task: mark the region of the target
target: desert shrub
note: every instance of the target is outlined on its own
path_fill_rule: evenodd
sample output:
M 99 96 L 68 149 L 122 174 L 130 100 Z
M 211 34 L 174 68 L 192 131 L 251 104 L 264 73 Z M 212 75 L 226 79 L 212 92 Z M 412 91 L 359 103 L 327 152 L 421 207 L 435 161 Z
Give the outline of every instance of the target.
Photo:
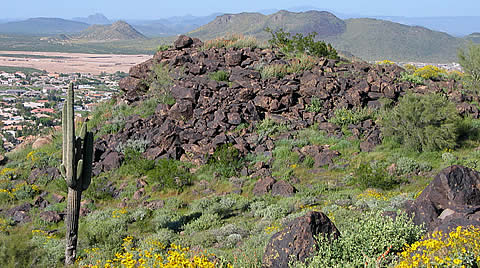
M 391 137 L 397 142 L 404 145 L 408 149 L 416 151 L 432 151 L 455 147 L 457 143 L 458 133 L 458 128 L 460 120 L 455 105 L 448 100 L 443 96 L 436 94 L 423 95 L 408 93 L 400 99 L 397 105 L 393 109 L 385 111 L 381 117 L 381 124 L 383 137 Z
M 319 99 L 316 97 L 312 97 L 309 105 L 308 103 L 305 109 L 307 112 L 316 113 L 320 112 L 323 108 L 323 101 Z
M 122 238 L 127 237 L 127 231 L 128 211 L 125 209 L 108 209 L 104 210 L 98 210 L 93 212 L 85 217 L 82 218 L 80 226 L 88 242 L 86 243 L 91 247 L 95 247 L 102 248 L 103 251 L 113 254 L 117 248 L 122 244 Z
M 265 28 L 266 31 L 271 34 L 271 38 L 268 41 L 271 46 L 280 49 L 283 53 L 288 54 L 305 54 L 318 57 L 326 57 L 335 59 L 338 58 L 337 52 L 331 45 L 326 43 L 322 41 L 315 41 L 315 38 L 318 34 L 314 32 L 305 36 L 300 33 L 298 33 L 292 36 L 290 33 L 286 32 L 282 29 L 275 31 L 269 28 Z
M 45 231 L 39 230 L 32 230 L 32 234 L 31 243 L 41 251 L 41 254 L 39 254 L 39 260 L 37 260 L 39 266 L 50 267 L 58 267 L 64 257 L 64 240 L 59 238 L 55 235 L 50 234 Z
M 285 64 L 260 65 L 258 69 L 259 69 L 262 78 L 266 79 L 274 77 L 278 78 L 282 78 L 288 74 L 297 74 L 301 73 L 306 70 L 309 70 L 313 68 L 317 62 L 314 57 L 304 54 L 298 54 L 300 55 L 290 56 L 286 59 L 289 61 Z
M 153 212 L 153 217 L 152 215 L 151 223 L 157 231 L 163 229 L 170 227 L 172 220 L 175 216 L 174 212 L 168 209 L 158 209 Z
M 216 148 L 216 149 L 212 156 L 207 161 L 208 166 L 221 176 L 225 178 L 228 178 L 236 175 L 238 170 L 240 169 L 243 161 L 242 161 L 239 150 L 230 144 L 223 144 Z
M 466 86 L 474 90 L 480 90 L 480 44 L 476 44 L 470 43 L 466 49 L 460 49 L 458 52 L 458 56 L 459 62 L 463 69 L 465 73 L 464 79 Z
M 34 255 L 39 254 L 40 249 L 29 240 L 25 238 L 25 233 L 21 232 L 10 233 L 6 233 L 0 229 L 0 267 L 31 267 L 35 265 L 32 262 Z M 40 260 L 36 261 L 40 263 Z M 45 262 L 45 266 L 47 265 Z
M 256 38 L 252 36 L 245 36 L 238 34 L 233 34 L 235 35 L 231 35 L 224 37 L 218 38 L 204 42 L 202 49 L 207 50 L 207 49 L 216 48 L 245 48 L 249 47 L 250 48 L 254 48 L 259 47 L 259 44 Z
M 198 218 L 190 222 L 184 226 L 184 228 L 185 232 L 190 233 L 207 230 L 213 227 L 220 225 L 221 221 L 221 217 L 217 214 L 213 213 L 205 213 L 207 214 L 203 214 Z
M 403 252 L 399 254 L 401 258 L 397 267 L 403 268 L 406 267 L 480 267 L 480 248 L 477 241 L 480 241 L 480 228 L 472 226 L 466 227 L 458 226 L 456 230 L 447 234 L 437 231 L 421 240 L 413 243 L 409 243 Z
M 129 150 L 134 152 L 143 153 L 144 153 L 147 147 L 150 142 L 148 140 L 142 139 L 130 139 L 125 142 L 126 143 L 120 142 L 119 142 L 115 148 L 116 151 L 121 153 L 123 154 L 127 154 Z
M 424 79 L 436 80 L 440 80 L 446 78 L 447 78 L 447 71 L 438 67 L 431 65 L 427 65 L 423 67 L 416 69 L 413 74 L 418 77 L 420 77 Z
M 405 70 L 409 73 L 413 73 L 412 74 L 418 69 L 415 65 L 410 64 L 407 64 L 403 66 Z
M 358 108 L 350 109 L 344 108 L 336 109 L 334 112 L 334 116 L 328 120 L 331 123 L 335 124 L 339 126 L 347 126 L 351 124 L 357 124 L 365 120 L 375 118 L 375 111 L 369 108 L 365 107 L 366 108 Z
M 404 73 L 401 73 L 401 77 L 400 79 L 401 81 L 405 81 L 413 83 L 417 85 L 423 85 L 425 81 L 426 80 L 421 77 L 417 76 L 413 74 L 410 74 L 406 72 L 402 72 Z
M 283 124 L 276 123 L 275 121 L 269 118 L 265 118 L 265 119 L 260 122 L 260 123 L 256 125 L 256 131 L 259 135 L 261 138 L 269 136 L 272 136 L 277 134 L 288 129 L 287 125 Z
M 209 78 L 216 81 L 221 82 L 228 82 L 229 80 L 229 76 L 230 76 L 228 72 L 223 70 L 218 70 L 220 71 L 213 72 L 208 75 Z
M 392 262 L 395 257 L 395 253 L 399 252 L 403 249 L 404 245 L 418 241 L 423 233 L 422 229 L 414 224 L 410 218 L 404 214 L 398 215 L 395 221 L 388 217 L 383 217 L 380 212 L 368 212 L 350 218 L 348 223 L 340 231 L 342 236 L 334 241 L 329 241 L 330 238 L 321 235 L 317 238 L 319 240 L 317 253 L 307 261 L 307 264 L 297 263 L 294 267 L 383 267 Z
M 293 151 L 293 146 L 290 142 L 290 140 L 282 140 L 278 141 L 273 152 L 273 158 L 274 160 L 272 166 L 272 175 L 276 177 L 285 179 L 289 179 L 293 173 L 294 167 L 299 164 L 300 156 L 298 152 Z
M 376 64 L 381 65 L 394 65 L 395 63 L 389 60 L 382 60 L 384 61 L 380 61 L 376 62 Z
M 354 169 L 354 176 L 351 181 L 361 187 L 361 189 L 372 188 L 378 188 L 386 190 L 394 188 L 399 182 L 394 176 L 389 174 L 386 170 L 384 163 L 377 162 L 373 162 L 369 163 L 361 163 L 358 168 Z
M 171 45 L 167 45 L 165 44 L 163 45 L 159 45 L 157 48 L 157 52 L 166 51 L 170 49 L 171 48 L 173 47 Z
M 396 173 L 400 175 L 412 173 L 422 171 L 429 171 L 433 168 L 432 167 L 426 163 L 419 163 L 415 160 L 411 158 L 407 157 L 400 157 L 396 162 Z
M 155 64 L 152 68 L 151 75 L 149 79 L 150 84 L 149 91 L 158 101 L 159 103 L 163 103 L 171 105 L 175 104 L 175 99 L 171 96 L 170 88 L 173 84 L 173 80 L 170 69 L 169 69 L 168 65 L 160 64 Z
M 154 162 L 154 167 L 145 173 L 148 179 L 157 183 L 161 185 L 165 189 L 171 189 L 182 190 L 186 186 L 191 184 L 192 176 L 190 172 L 186 168 L 182 162 L 176 160 L 170 159 L 159 159 L 155 164 Z

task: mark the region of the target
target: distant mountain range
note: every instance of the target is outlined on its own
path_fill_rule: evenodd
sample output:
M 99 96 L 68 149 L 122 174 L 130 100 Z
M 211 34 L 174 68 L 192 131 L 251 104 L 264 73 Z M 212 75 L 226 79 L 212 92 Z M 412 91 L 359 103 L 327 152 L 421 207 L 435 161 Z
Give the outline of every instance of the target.
M 81 22 L 56 18 L 45 18 L 42 17 L 38 18 L 33 18 L 21 21 L 16 21 L 0 24 L 0 33 L 17 34 L 37 35 L 68 34 L 77 33 L 82 31 L 89 27 L 89 24 Z
M 112 23 L 107 17 L 100 13 L 96 13 L 87 17 L 78 17 L 71 19 L 74 21 L 76 21 L 86 23 L 91 25 L 95 24 L 102 25 L 107 25 Z
M 39 36 L 43 40 L 57 44 L 71 44 L 78 41 L 108 42 L 122 40 L 138 40 L 138 45 L 145 43 L 153 50 L 156 46 L 152 40 L 145 40 L 149 37 L 170 37 L 185 33 L 203 40 L 207 40 L 235 33 L 254 36 L 264 42 L 271 36 L 263 30 L 267 27 L 277 30 L 281 28 L 288 32 L 307 34 L 313 32 L 318 32 L 318 38 L 330 43 L 346 55 L 352 55 L 368 60 L 380 60 L 438 62 L 448 62 L 455 61 L 458 48 L 464 46 L 470 41 L 480 43 L 480 34 L 478 30 L 471 34 L 462 38 L 455 37 L 446 33 L 432 30 L 423 27 L 406 25 L 386 20 L 359 18 L 341 19 L 330 12 L 322 11 L 293 12 L 283 10 L 267 15 L 260 13 L 216 14 L 200 17 L 190 15 L 157 20 L 132 20 L 118 22 L 111 24 L 111 20 L 101 14 L 96 14 L 83 18 L 76 18 L 69 20 L 54 18 L 34 18 L 21 21 L 12 21 L 5 23 L 0 23 L 0 34 L 18 34 Z M 14 46 L 20 47 L 13 41 L 18 39 L 3 38 L 2 47 Z M 295 10 L 303 10 L 309 7 L 299 7 Z M 472 30 L 476 27 L 472 20 Z M 263 13 L 274 12 L 270 10 Z M 427 24 L 427 19 L 422 21 Z
M 228 14 L 218 17 L 213 21 L 189 33 L 191 35 L 204 40 L 223 36 L 229 33 L 240 33 L 246 35 L 252 35 L 261 40 L 266 40 L 270 36 L 262 29 L 269 27 L 275 30 L 282 28 L 289 32 L 307 34 L 314 31 L 318 33 L 318 38 L 329 42 L 339 50 L 351 53 L 366 60 L 380 60 L 387 59 L 397 61 L 418 61 L 443 62 L 456 60 L 457 49 L 466 43 L 465 39 L 457 38 L 445 33 L 435 31 L 422 27 L 405 25 L 384 20 L 370 19 L 352 19 L 342 20 L 331 13 L 315 11 L 299 12 L 280 11 L 270 15 L 264 15 L 260 13 L 250 13 Z
M 130 25 L 123 21 L 118 21 L 110 25 L 101 25 L 95 24 L 75 35 L 74 34 L 74 38 L 83 40 L 96 41 L 105 41 L 122 40 L 126 40 L 147 39 L 144 35 L 140 33 Z

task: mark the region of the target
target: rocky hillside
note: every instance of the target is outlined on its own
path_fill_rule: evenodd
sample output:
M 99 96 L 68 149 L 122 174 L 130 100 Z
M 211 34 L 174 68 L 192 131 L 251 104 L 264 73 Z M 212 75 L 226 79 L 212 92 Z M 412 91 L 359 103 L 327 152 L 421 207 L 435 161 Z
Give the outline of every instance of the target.
M 271 138 L 259 135 L 255 130 L 264 119 L 270 119 L 277 124 L 289 126 L 291 131 L 302 129 L 317 124 L 320 129 L 332 135 L 341 135 L 340 127 L 328 122 L 334 115 L 334 111 L 343 107 L 351 109 L 365 107 L 376 109 L 382 106 L 381 100 L 389 99 L 394 102 L 407 91 L 426 92 L 441 92 L 446 89 L 456 102 L 459 110 L 478 116 L 477 107 L 462 100 L 477 100 L 478 96 L 464 96 L 454 89 L 462 86 L 454 81 L 435 82 L 431 80 L 428 85 L 419 85 L 401 80 L 401 75 L 405 70 L 395 65 L 372 65 L 364 63 L 346 63 L 336 60 L 322 59 L 314 64 L 312 69 L 299 73 L 289 74 L 282 78 L 273 77 L 263 78 L 258 66 L 273 65 L 288 65 L 279 53 L 269 49 L 249 48 L 215 48 L 207 50 L 200 49 L 202 41 L 183 36 L 174 44 L 176 48 L 156 53 L 152 59 L 130 69 L 130 76 L 121 81 L 120 86 L 125 93 L 124 98 L 130 103 L 143 101 L 150 86 L 144 82 L 152 78 L 152 69 L 157 65 L 164 65 L 175 70 L 176 76 L 169 91 L 175 100 L 175 105 L 161 104 L 157 106 L 155 114 L 147 119 L 134 116 L 127 118 L 124 129 L 115 134 L 104 137 L 97 144 L 97 172 L 115 167 L 120 164 L 122 157 L 115 149 L 116 144 L 125 143 L 130 139 L 149 141 L 144 155 L 149 159 L 170 158 L 188 160 L 198 163 L 206 163 L 207 154 L 212 154 L 220 144 L 232 144 L 244 155 L 253 152 L 266 152 L 272 150 L 274 142 Z M 380 132 L 374 121 L 367 120 L 356 125 L 348 125 L 349 130 L 358 138 L 363 137 L 362 150 L 369 151 L 380 142 Z M 219 71 L 228 73 L 228 78 L 224 81 L 215 81 L 208 75 Z M 116 164 L 109 163 L 115 159 Z M 312 110 L 313 105 L 319 106 Z
M 120 266 L 124 263 L 138 263 L 153 268 L 158 262 L 175 267 L 180 263 L 202 263 L 211 267 L 285 267 L 297 260 L 296 267 L 361 267 L 366 264 L 381 263 L 382 267 L 409 266 L 418 259 L 431 262 L 440 259 L 449 266 L 469 264 L 479 265 L 480 211 L 480 127 L 478 94 L 461 85 L 461 73 L 450 74 L 430 67 L 410 72 L 389 62 L 374 65 L 365 63 L 303 56 L 289 57 L 275 50 L 222 42 L 215 45 L 181 35 L 171 48 L 156 53 L 153 58 L 132 68 L 129 76 L 119 83 L 124 93 L 98 106 L 89 116 L 88 126 L 95 134 L 93 177 L 90 186 L 82 193 L 78 251 L 78 266 Z M 66 226 L 66 185 L 58 170 L 62 157 L 62 136 L 55 132 L 0 158 L 0 254 L 0 267 L 56 267 L 63 263 Z M 417 134 L 409 137 L 426 136 L 425 142 L 442 142 L 454 132 L 453 144 L 443 143 L 431 150 L 408 147 L 410 140 L 395 139 L 399 126 L 386 127 L 388 115 L 400 117 L 399 124 Z M 436 233 L 431 239 L 421 240 L 425 232 Z M 441 230 L 450 243 L 440 243 L 442 235 Z M 439 248 L 423 250 L 433 243 Z M 321 234 L 329 236 L 330 242 L 321 239 Z
M 93 25 L 79 33 L 75 38 L 84 40 L 95 41 L 103 41 L 126 40 L 131 40 L 146 39 L 146 37 L 140 33 L 130 25 L 123 21 L 118 21 L 110 25 Z

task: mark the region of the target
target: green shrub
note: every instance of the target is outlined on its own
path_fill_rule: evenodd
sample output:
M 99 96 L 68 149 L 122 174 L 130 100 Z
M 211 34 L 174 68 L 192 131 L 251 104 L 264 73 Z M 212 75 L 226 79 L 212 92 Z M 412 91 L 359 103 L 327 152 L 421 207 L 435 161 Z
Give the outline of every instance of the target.
M 179 161 L 171 159 L 160 159 L 155 163 L 154 161 L 154 167 L 150 169 L 145 173 L 150 180 L 157 183 L 166 189 L 170 189 L 181 190 L 186 186 L 191 185 L 192 176 L 190 172 L 185 168 L 183 163 Z
M 419 163 L 415 160 L 411 158 L 407 157 L 400 157 L 396 162 L 396 173 L 400 175 L 412 173 L 422 171 L 430 171 L 432 167 L 426 163 Z
M 170 88 L 173 84 L 173 79 L 171 76 L 171 72 L 168 65 L 159 64 L 155 64 L 152 68 L 152 72 L 148 82 L 150 82 L 149 91 L 158 101 L 159 103 L 163 103 L 171 105 L 175 104 L 175 99 L 171 96 Z
M 402 72 L 400 80 L 403 81 L 405 81 L 413 83 L 417 85 L 422 85 L 425 83 L 425 79 L 421 77 L 417 76 L 413 74 L 410 74 L 406 72 Z
M 211 40 L 206 41 L 201 49 L 205 50 L 213 48 L 247 48 L 247 47 L 251 48 L 255 48 L 260 47 L 256 38 L 251 36 L 245 36 L 238 34 L 233 34 L 235 35 L 231 35 L 224 37 L 218 38 Z
M 407 148 L 416 151 L 432 151 L 455 147 L 457 143 L 459 123 L 460 121 L 455 105 L 448 100 L 443 96 L 436 94 L 421 95 L 409 93 L 400 99 L 397 105 L 393 109 L 384 111 L 381 120 L 381 124 L 383 137 L 390 137 Z
M 64 251 L 65 244 L 63 239 L 61 239 L 55 235 L 51 235 L 44 231 L 40 230 L 32 230 L 32 234 L 31 243 L 40 251 L 38 255 L 39 259 L 37 261 L 39 266 L 48 267 L 58 267 L 64 257 L 65 252 Z
M 355 125 L 365 120 L 374 118 L 375 114 L 373 110 L 369 108 L 365 107 L 366 108 L 358 108 L 350 109 L 344 108 L 336 109 L 334 112 L 334 116 L 328 120 L 329 122 L 343 127 L 347 126 L 351 124 Z
M 262 78 L 265 79 L 274 77 L 278 78 L 282 78 L 288 74 L 299 74 L 307 70 L 311 69 L 316 65 L 317 61 L 314 57 L 304 54 L 298 54 L 300 55 L 289 56 L 287 57 L 288 63 L 286 64 L 282 64 L 260 65 L 259 68 L 260 73 Z
M 265 119 L 260 122 L 260 123 L 256 125 L 256 131 L 259 135 L 261 138 L 269 136 L 272 136 L 277 134 L 288 129 L 287 125 L 283 124 L 276 123 L 275 121 L 269 118 L 265 118 Z
M 217 147 L 217 148 L 212 156 L 207 160 L 207 165 L 220 175 L 225 178 L 227 178 L 235 176 L 242 165 L 242 161 L 239 150 L 230 144 L 224 144 Z
M 268 42 L 272 47 L 279 48 L 283 53 L 288 54 L 305 54 L 318 57 L 326 57 L 335 59 L 338 58 L 337 52 L 331 45 L 321 41 L 315 41 L 315 38 L 318 34 L 314 32 L 305 36 L 300 33 L 298 33 L 292 36 L 290 33 L 286 32 L 282 29 L 275 31 L 269 28 L 267 28 L 264 30 L 271 34 L 271 38 Z
M 397 216 L 395 221 L 388 217 L 383 217 L 380 212 L 369 212 L 358 216 L 352 217 L 341 231 L 341 236 L 338 240 L 329 241 L 328 237 L 320 236 L 316 255 L 308 260 L 307 264 L 297 263 L 294 267 L 384 267 L 391 263 L 396 258 L 395 254 L 401 251 L 405 244 L 409 244 L 419 240 L 423 234 L 423 230 L 412 222 L 404 213 Z M 379 258 L 387 251 L 386 257 Z
M 218 226 L 221 222 L 221 217 L 217 214 L 205 213 L 207 214 L 203 214 L 198 218 L 190 222 L 186 225 L 185 224 L 184 228 L 187 233 L 191 233 L 201 231 L 207 230 L 213 227 Z
M 391 189 L 396 186 L 399 182 L 395 177 L 387 172 L 383 163 L 375 162 L 369 163 L 361 163 L 358 168 L 355 169 L 354 174 L 353 182 L 361 187 L 362 190 L 369 188 L 378 188 L 386 190 Z
M 323 108 L 323 101 L 319 99 L 316 97 L 312 97 L 310 101 L 310 104 L 306 105 L 306 107 L 305 109 L 307 112 L 316 113 L 320 112 Z
M 460 49 L 458 52 L 458 56 L 459 62 L 463 69 L 465 73 L 464 79 L 466 86 L 474 90 L 480 90 L 480 44 L 476 44 L 470 43 L 466 49 Z
M 228 82 L 230 74 L 227 72 L 223 70 L 220 70 L 209 74 L 208 77 L 213 80 L 220 82 Z
M 157 48 L 157 52 L 164 51 L 166 51 L 170 49 L 171 48 L 173 47 L 171 45 L 167 45 L 165 44 L 163 45 L 159 45 Z

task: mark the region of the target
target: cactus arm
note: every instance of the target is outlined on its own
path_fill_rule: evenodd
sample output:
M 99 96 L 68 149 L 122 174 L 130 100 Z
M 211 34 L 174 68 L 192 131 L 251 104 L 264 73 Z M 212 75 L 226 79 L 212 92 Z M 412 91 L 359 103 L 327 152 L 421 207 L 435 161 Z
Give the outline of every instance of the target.
M 74 112 L 73 105 L 74 101 L 73 90 L 73 83 L 68 87 L 66 106 L 67 104 L 66 113 L 65 127 L 66 129 L 65 133 L 66 139 L 66 155 L 64 164 L 66 169 L 66 179 L 67 185 L 71 188 L 75 188 L 76 184 L 75 167 L 75 139 L 74 116 Z
M 60 170 L 61 174 L 65 179 L 66 177 L 66 172 L 64 164 L 61 164 L 60 166 Z
M 76 180 L 81 182 L 82 181 L 83 171 L 83 161 L 84 160 L 80 159 L 77 164 L 77 172 L 76 176 L 77 174 Z
M 92 132 L 87 132 L 85 137 L 84 144 L 83 166 L 83 170 L 82 173 L 83 177 L 82 182 L 82 189 L 85 190 L 88 188 L 91 182 L 92 167 L 93 159 L 93 146 L 94 136 Z M 86 126 L 86 121 L 85 124 Z

